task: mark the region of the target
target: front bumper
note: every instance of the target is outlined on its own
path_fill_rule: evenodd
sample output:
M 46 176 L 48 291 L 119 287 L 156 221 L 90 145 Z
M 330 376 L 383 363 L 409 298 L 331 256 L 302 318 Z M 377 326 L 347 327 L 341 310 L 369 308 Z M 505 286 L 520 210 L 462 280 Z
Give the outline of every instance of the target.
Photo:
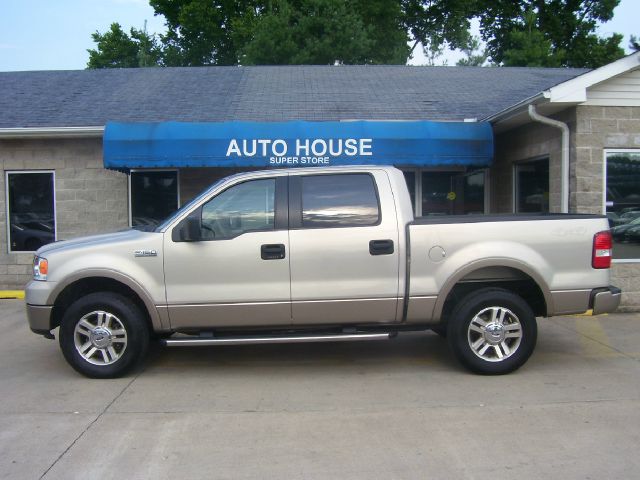
M 26 308 L 29 325 L 33 332 L 41 335 L 50 336 L 50 332 L 54 327 L 52 317 L 53 306 L 49 303 L 53 303 L 50 299 L 52 292 L 56 286 L 56 282 L 46 281 L 37 281 L 33 280 L 25 286 L 25 294 Z
M 53 306 L 44 306 L 27 304 L 26 307 L 27 315 L 30 328 L 33 332 L 42 335 L 49 335 L 52 328 L 52 316 Z
M 615 311 L 619 305 L 621 300 L 621 289 L 613 286 L 593 290 L 591 294 L 590 304 L 594 315 L 611 312 Z

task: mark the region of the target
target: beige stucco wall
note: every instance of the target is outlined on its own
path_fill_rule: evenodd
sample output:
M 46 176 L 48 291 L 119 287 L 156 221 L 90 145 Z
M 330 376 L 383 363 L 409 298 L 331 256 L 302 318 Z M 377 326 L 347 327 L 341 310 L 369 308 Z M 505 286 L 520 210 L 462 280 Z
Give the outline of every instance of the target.
M 80 139 L 40 139 L 0 140 L 0 166 L 2 173 L 0 202 L 0 289 L 21 289 L 31 277 L 31 264 L 33 255 L 29 253 L 8 253 L 6 207 L 6 171 L 53 170 L 55 174 L 56 216 L 57 239 L 62 240 L 90 234 L 100 233 L 128 228 L 128 183 L 126 174 L 104 169 L 102 159 L 102 138 L 84 138 Z

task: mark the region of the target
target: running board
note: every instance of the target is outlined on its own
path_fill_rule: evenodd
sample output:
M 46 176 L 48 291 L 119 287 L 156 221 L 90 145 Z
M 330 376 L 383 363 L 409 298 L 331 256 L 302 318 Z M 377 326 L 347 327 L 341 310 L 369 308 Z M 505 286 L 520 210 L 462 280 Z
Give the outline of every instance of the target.
M 171 347 L 180 346 L 203 346 L 226 345 L 263 344 L 296 343 L 327 342 L 355 341 L 376 340 L 388 340 L 393 334 L 387 333 L 338 334 L 326 335 L 302 336 L 264 337 L 253 337 L 217 338 L 207 337 L 185 338 L 168 339 L 164 340 L 164 344 Z

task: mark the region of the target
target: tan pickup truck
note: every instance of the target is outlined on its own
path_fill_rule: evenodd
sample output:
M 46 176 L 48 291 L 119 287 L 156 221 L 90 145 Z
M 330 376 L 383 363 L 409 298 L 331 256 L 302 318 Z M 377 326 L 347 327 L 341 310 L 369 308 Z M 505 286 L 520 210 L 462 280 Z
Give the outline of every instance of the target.
M 535 349 L 537 330 L 536 318 L 594 310 L 595 314 L 616 310 L 622 292 L 610 284 L 611 238 L 606 217 L 585 215 L 429 216 L 415 219 L 403 174 L 395 168 L 369 166 L 270 170 L 238 174 L 217 182 L 152 231 L 131 230 L 55 243 L 40 248 L 34 259 L 34 278 L 25 289 L 30 329 L 51 339 L 57 326 L 61 350 L 72 367 L 90 377 L 114 377 L 122 374 L 144 356 L 151 338 L 176 346 L 391 339 L 401 332 L 431 329 L 446 337 L 458 361 L 475 373 L 504 374 L 523 365 Z

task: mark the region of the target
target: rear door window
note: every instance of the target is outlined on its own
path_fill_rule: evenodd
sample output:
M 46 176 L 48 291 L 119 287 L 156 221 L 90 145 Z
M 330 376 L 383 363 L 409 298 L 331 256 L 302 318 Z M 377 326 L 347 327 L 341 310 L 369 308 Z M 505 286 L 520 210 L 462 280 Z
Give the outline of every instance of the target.
M 368 226 L 379 224 L 381 218 L 378 198 L 374 181 L 370 174 L 341 174 L 337 175 L 314 175 L 301 177 L 302 228 L 327 228 Z

